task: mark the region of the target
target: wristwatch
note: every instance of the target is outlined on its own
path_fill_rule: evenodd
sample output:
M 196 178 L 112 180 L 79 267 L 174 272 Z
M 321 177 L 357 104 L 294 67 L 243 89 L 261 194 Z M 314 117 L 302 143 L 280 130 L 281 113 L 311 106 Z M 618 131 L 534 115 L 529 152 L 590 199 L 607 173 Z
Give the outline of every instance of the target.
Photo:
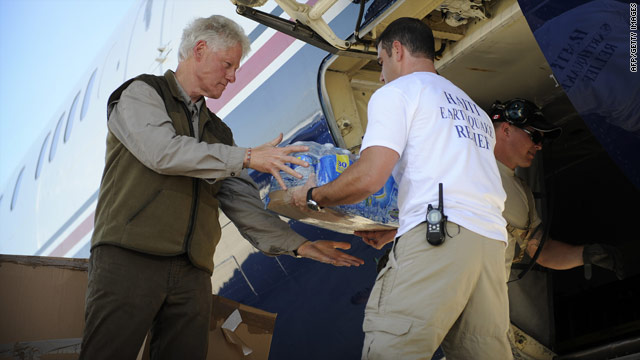
M 318 205 L 318 203 L 312 199 L 312 190 L 318 187 L 311 187 L 307 192 L 307 198 L 306 196 L 307 202 L 306 200 L 307 206 L 308 208 L 314 211 L 318 211 L 322 208 Z

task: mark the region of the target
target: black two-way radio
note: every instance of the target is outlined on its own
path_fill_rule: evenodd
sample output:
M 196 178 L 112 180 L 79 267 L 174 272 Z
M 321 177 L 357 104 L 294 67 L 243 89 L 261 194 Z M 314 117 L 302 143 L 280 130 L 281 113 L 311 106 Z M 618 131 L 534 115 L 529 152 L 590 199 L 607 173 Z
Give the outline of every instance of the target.
M 447 217 L 444 215 L 443 208 L 443 187 L 442 183 L 439 183 L 439 201 L 438 208 L 435 208 L 429 203 L 426 216 L 427 228 L 427 235 L 426 235 L 428 243 L 434 246 L 441 245 L 445 239 L 445 226 Z

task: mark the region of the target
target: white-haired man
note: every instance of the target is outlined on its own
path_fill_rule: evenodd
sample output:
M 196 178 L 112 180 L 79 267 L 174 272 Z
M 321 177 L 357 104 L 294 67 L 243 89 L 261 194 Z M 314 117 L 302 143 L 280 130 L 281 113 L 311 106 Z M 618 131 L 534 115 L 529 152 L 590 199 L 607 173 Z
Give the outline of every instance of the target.
M 184 31 L 176 71 L 167 71 L 164 76 L 142 75 L 127 81 L 112 93 L 108 101 L 108 126 L 106 162 L 97 205 L 89 268 L 89 278 L 81 359 L 135 358 L 147 333 L 151 328 L 151 358 L 205 359 L 207 352 L 211 305 L 211 277 L 214 251 L 221 235 L 218 213 L 219 206 L 249 242 L 265 253 L 298 255 L 341 266 L 360 265 L 362 261 L 335 248 L 348 249 L 350 244 L 330 241 L 309 242 L 294 232 L 276 216 L 265 211 L 255 184 L 244 169 L 271 173 L 280 181 L 279 171 L 283 170 L 297 176 L 285 163 L 309 166 L 289 153 L 308 150 L 303 146 L 276 147 L 282 137 L 252 149 L 235 146 L 230 129 L 206 107 L 204 97 L 219 98 L 228 84 L 234 82 L 241 58 L 249 52 L 249 42 L 243 31 L 236 23 L 222 16 L 195 19 Z

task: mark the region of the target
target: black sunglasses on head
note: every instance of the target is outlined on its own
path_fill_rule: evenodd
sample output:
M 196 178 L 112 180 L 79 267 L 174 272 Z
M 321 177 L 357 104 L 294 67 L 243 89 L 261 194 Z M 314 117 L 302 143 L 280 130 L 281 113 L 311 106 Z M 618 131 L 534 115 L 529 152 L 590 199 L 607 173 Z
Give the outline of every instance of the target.
M 537 145 L 541 145 L 544 140 L 544 134 L 538 131 L 533 131 L 523 128 L 521 128 L 530 138 L 533 143 Z

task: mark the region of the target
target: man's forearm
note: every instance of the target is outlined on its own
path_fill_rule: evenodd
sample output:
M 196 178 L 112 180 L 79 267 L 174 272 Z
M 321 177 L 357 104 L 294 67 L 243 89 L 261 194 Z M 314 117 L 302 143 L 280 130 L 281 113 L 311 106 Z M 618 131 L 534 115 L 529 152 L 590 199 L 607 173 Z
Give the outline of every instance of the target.
M 273 255 L 290 253 L 307 240 L 289 228 L 289 224 L 283 221 L 275 214 L 264 209 L 264 204 L 260 199 L 257 187 L 245 170 L 240 177 L 232 178 L 227 178 L 222 181 L 220 190 L 217 195 L 222 210 L 238 229 L 242 236 L 263 252 Z
M 548 268 L 558 270 L 564 270 L 574 268 L 583 265 L 583 257 L 582 259 L 583 246 L 579 245 L 573 245 L 554 240 L 550 238 L 546 240 L 537 260 L 537 263 Z M 538 240 L 531 240 L 528 245 L 527 249 L 530 256 L 534 256 L 535 253 L 538 247 Z
M 398 153 L 388 148 L 377 146 L 365 149 L 362 153 L 360 159 L 347 168 L 337 179 L 325 185 L 313 190 L 312 198 L 321 206 L 333 206 L 347 204 L 353 204 L 361 201 L 382 188 L 389 177 L 393 168 L 397 162 L 399 157 Z
M 313 190 L 312 198 L 322 207 L 358 203 L 377 191 L 382 185 L 378 188 L 372 190 L 372 180 L 362 167 L 356 162 L 345 170 L 337 179 L 323 186 L 317 188 Z

